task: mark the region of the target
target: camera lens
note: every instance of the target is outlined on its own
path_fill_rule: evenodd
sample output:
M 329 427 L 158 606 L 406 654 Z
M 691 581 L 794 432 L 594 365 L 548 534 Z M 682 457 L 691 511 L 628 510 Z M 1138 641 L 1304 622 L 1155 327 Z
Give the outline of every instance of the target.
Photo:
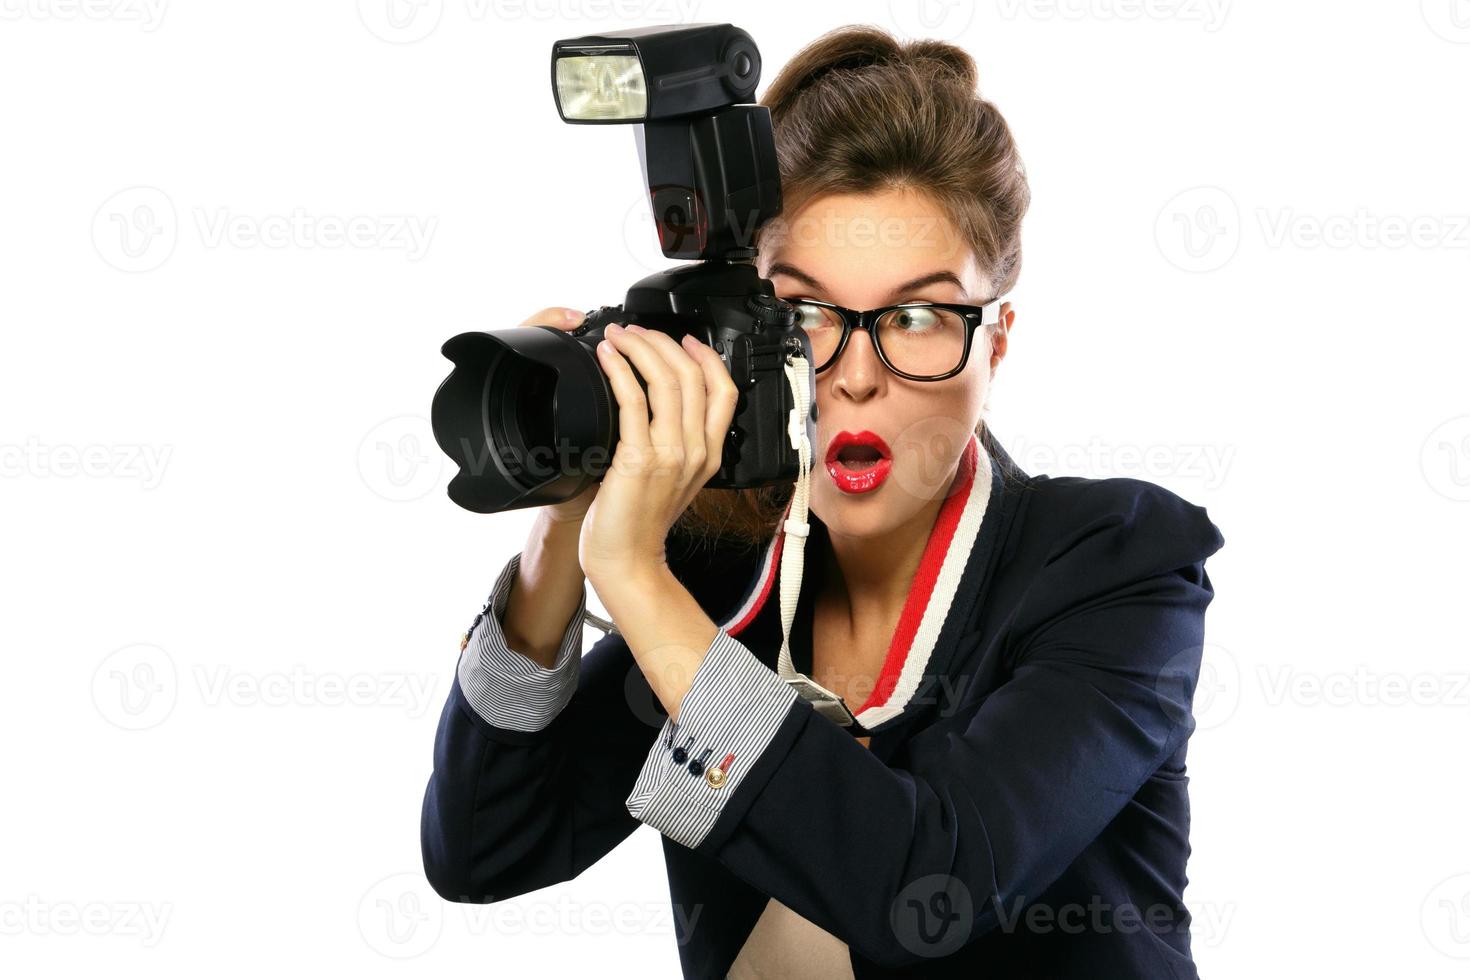
M 576 337 L 552 327 L 534 326 L 457 335 L 444 345 L 443 352 L 456 366 L 434 396 L 431 420 L 436 442 L 460 468 L 447 490 L 452 500 L 468 510 L 485 513 L 563 502 L 603 478 L 616 446 L 616 402 L 592 348 L 602 335 Z
M 554 414 L 555 372 L 542 364 L 518 365 L 503 357 L 492 371 L 486 385 L 487 399 L 485 418 L 492 435 L 491 444 L 503 448 L 502 459 L 507 469 L 521 482 L 530 484 L 552 477 L 554 460 L 546 457 L 546 450 L 554 446 L 556 428 Z

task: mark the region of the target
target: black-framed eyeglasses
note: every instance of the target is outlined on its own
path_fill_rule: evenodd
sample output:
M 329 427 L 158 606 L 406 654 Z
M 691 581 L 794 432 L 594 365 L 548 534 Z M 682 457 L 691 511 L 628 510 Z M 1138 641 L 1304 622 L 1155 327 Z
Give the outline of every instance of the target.
M 797 325 L 807 333 L 812 345 L 816 373 L 825 370 L 840 357 L 854 328 L 867 331 L 882 363 L 897 376 L 916 381 L 940 381 L 962 372 L 970 354 L 975 327 L 999 324 L 1002 296 L 981 305 L 918 302 L 893 305 L 860 312 L 826 302 L 804 299 L 787 301 L 798 309 Z

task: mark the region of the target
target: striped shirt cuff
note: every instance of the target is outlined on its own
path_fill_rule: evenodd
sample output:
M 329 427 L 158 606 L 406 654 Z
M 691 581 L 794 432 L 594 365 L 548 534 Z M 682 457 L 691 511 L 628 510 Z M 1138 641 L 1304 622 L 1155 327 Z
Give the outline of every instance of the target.
M 537 732 L 547 727 L 575 694 L 581 659 L 582 631 L 586 613 L 586 589 L 584 584 L 581 600 L 563 636 L 552 668 L 545 668 L 508 646 L 501 623 L 522 555 L 518 552 L 506 565 L 496 581 L 492 594 L 470 627 L 469 638 L 460 658 L 456 673 L 463 693 L 476 714 L 493 726 L 523 732 Z
M 691 849 L 699 845 L 714 825 L 720 813 L 771 742 L 797 695 L 792 688 L 722 628 L 717 632 L 679 706 L 677 723 L 667 717 L 626 802 L 630 815 Z

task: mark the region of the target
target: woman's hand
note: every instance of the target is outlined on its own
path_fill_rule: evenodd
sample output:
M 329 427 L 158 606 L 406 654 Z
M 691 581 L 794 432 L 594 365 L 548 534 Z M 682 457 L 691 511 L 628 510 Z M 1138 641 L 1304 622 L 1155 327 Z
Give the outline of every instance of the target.
M 549 521 L 559 524 L 578 524 L 583 520 L 599 489 L 599 484 L 595 483 L 589 488 L 567 501 L 543 506 L 541 510 Z M 584 313 L 571 308 L 552 307 L 543 310 L 526 319 L 519 326 L 544 325 L 571 332 L 586 318 Z
M 611 324 L 596 352 L 619 404 L 619 441 L 602 485 L 583 523 L 579 546 L 580 565 L 600 595 L 619 584 L 642 581 L 665 566 L 664 543 L 670 528 L 720 467 L 724 442 L 735 411 L 739 391 L 717 352 L 690 336 L 679 342 L 665 334 L 632 325 L 625 330 Z M 634 369 L 648 384 L 647 398 L 638 383 Z

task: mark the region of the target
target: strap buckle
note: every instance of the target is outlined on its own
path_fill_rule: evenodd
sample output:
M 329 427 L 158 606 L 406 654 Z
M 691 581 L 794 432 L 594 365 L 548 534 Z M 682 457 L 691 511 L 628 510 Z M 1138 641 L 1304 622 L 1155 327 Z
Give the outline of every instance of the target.
M 825 688 L 809 677 L 798 672 L 793 676 L 783 678 L 795 691 L 798 696 L 810 703 L 817 712 L 841 727 L 848 727 L 855 723 L 856 719 L 842 697 Z

